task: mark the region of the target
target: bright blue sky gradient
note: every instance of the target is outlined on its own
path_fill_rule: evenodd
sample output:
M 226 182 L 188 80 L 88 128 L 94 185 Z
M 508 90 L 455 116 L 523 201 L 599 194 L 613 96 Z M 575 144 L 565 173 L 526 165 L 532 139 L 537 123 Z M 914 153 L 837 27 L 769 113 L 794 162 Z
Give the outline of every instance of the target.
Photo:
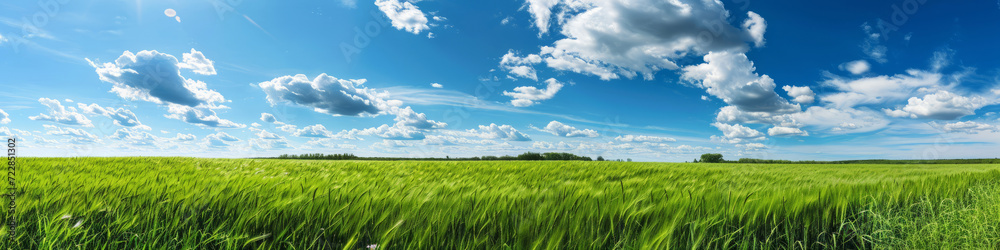
M 524 152 L 562 152 L 647 161 L 687 161 L 707 152 L 722 152 L 729 160 L 743 157 L 798 160 L 859 159 L 994 158 L 1000 141 L 1000 35 L 1000 3 L 990 0 L 957 2 L 908 0 L 888 1 L 692 1 L 557 0 L 477 1 L 406 0 L 300 2 L 292 1 L 128 1 L 46 0 L 0 4 L 0 134 L 20 137 L 23 156 L 174 155 L 216 157 L 274 156 L 286 153 L 354 153 L 359 155 L 432 157 L 518 154 Z M 135 64 L 122 63 L 134 56 Z

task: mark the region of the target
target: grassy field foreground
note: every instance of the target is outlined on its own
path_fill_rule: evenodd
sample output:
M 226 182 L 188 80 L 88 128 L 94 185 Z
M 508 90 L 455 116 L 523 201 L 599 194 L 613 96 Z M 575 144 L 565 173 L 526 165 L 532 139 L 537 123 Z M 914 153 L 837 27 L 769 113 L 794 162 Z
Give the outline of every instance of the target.
M 1000 248 L 1000 165 L 836 165 L 631 163 L 617 162 L 529 162 L 327 161 L 171 158 L 19 158 L 17 216 L 19 223 L 16 245 L 5 241 L 0 247 L 7 249 L 366 249 L 602 249 L 841 249 Z M 6 239 L 9 233 L 5 227 L 0 233 Z

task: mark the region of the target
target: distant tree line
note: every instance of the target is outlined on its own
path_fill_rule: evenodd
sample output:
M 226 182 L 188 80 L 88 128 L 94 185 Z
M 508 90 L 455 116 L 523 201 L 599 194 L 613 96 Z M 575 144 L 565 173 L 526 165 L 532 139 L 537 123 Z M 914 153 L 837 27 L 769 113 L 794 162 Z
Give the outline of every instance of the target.
M 1000 158 L 996 158 L 992 159 L 948 159 L 926 160 L 892 160 L 880 159 L 858 160 L 830 161 L 794 161 L 790 163 L 807 164 L 1000 164 Z
M 283 154 L 273 159 L 298 159 L 321 160 L 378 160 L 387 161 L 410 160 L 445 161 L 595 161 L 591 158 L 586 156 L 579 156 L 571 153 L 553 152 L 543 153 L 527 152 L 516 156 L 504 155 L 506 156 L 490 156 L 455 158 L 447 156 L 444 158 L 434 158 L 436 157 L 422 158 L 390 157 L 360 157 L 349 153 L 341 154 L 328 154 L 316 153 L 293 155 L 295 154 Z M 598 156 L 596 161 L 606 161 L 602 156 Z M 614 161 L 624 162 L 625 160 L 619 159 Z M 626 160 L 631 162 L 631 158 Z
M 858 160 L 826 161 L 802 161 L 780 160 L 755 159 L 751 158 L 742 158 L 736 161 L 730 161 L 724 160 L 722 154 L 714 153 L 702 154 L 699 159 L 694 160 L 695 163 L 749 163 L 772 164 L 1000 164 L 1000 158 L 988 159 L 948 159 L 926 160 L 892 160 L 880 159 Z
M 305 154 L 297 155 L 287 154 L 283 154 L 277 157 L 279 159 L 314 159 L 335 160 L 355 160 L 361 158 L 350 153 L 340 154 L 330 154 L 314 153 L 312 154 Z

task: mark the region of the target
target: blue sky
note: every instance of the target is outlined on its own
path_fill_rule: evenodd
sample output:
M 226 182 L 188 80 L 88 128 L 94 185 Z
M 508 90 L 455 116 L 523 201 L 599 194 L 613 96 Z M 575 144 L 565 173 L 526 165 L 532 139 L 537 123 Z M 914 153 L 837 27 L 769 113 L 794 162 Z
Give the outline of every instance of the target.
M 688 161 L 703 153 L 720 152 L 730 159 L 743 157 L 798 160 L 864 159 L 993 158 L 1000 138 L 1000 34 L 1000 3 L 991 0 L 952 2 L 910 0 L 886 1 L 700 1 L 544 0 L 486 1 L 402 0 L 304 2 L 219 0 L 195 1 L 132 1 L 45 0 L 0 4 L 0 130 L 1 135 L 20 137 L 21 155 L 52 156 L 174 155 L 208 157 L 249 157 L 304 153 L 352 153 L 368 156 L 443 157 L 518 154 L 524 152 L 562 152 L 647 161 Z

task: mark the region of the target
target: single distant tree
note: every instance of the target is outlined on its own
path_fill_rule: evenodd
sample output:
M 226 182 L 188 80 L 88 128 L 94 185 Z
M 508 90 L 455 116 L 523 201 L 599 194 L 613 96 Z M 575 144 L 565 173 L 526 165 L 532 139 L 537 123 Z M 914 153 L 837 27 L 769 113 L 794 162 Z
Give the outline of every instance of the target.
M 627 162 L 632 162 L 632 159 L 631 158 L 627 158 Z
M 605 160 L 602 156 L 598 156 L 596 160 L 597 161 L 605 161 Z
M 720 163 L 724 161 L 723 156 L 722 154 L 714 153 L 707 153 L 709 154 L 705 154 L 701 155 L 701 162 L 710 163 Z

